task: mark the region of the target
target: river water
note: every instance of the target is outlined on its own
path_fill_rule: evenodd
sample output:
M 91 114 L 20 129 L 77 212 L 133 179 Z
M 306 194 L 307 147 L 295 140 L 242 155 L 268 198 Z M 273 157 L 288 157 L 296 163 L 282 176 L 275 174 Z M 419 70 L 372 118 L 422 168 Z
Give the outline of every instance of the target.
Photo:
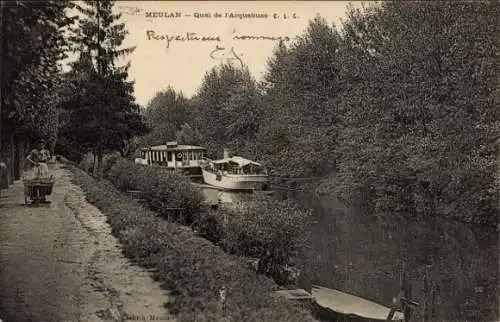
M 275 190 L 274 198 L 292 198 L 302 206 L 313 210 L 315 215 L 312 227 L 312 250 L 308 257 L 313 273 L 313 283 L 343 291 L 389 306 L 400 290 L 400 278 L 403 266 L 408 273 L 408 283 L 411 287 L 411 299 L 420 303 L 415 314 L 419 321 L 499 321 L 499 252 L 498 233 L 495 228 L 474 226 L 441 218 L 423 219 L 408 218 L 402 215 L 367 215 L 355 210 L 344 207 L 341 203 L 330 198 L 316 196 L 308 192 Z M 203 189 L 206 196 L 215 201 L 218 197 L 223 202 L 234 202 L 242 199 L 242 195 L 236 193 L 222 192 L 212 189 Z M 421 309 L 427 307 L 427 315 L 425 320 Z

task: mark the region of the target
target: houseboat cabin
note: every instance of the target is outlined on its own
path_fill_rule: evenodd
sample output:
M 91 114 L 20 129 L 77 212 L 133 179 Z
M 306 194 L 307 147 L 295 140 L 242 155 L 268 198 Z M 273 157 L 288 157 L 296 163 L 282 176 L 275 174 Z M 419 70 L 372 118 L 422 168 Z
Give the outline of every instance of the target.
M 191 145 L 180 145 L 175 142 L 167 142 L 166 145 L 153 146 L 140 149 L 140 158 L 135 159 L 135 163 L 153 166 L 164 167 L 168 169 L 185 171 L 188 170 L 193 170 L 201 174 L 201 170 L 200 165 L 206 153 L 206 149 L 203 147 Z

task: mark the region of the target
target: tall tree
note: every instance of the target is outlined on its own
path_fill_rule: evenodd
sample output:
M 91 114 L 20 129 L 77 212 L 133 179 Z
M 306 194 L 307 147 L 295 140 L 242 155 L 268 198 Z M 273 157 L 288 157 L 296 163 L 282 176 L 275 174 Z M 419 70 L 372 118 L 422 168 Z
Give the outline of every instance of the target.
M 69 141 L 77 144 L 86 152 L 92 152 L 96 158 L 95 175 L 104 153 L 117 150 L 124 153 L 128 140 L 138 134 L 147 131 L 140 114 L 140 108 L 135 102 L 133 91 L 133 82 L 127 82 L 129 63 L 119 67 L 118 60 L 133 52 L 134 48 L 121 48 L 124 40 L 128 32 L 123 23 L 119 23 L 120 14 L 113 14 L 114 1 L 84 1 L 82 5 L 76 5 L 80 14 L 77 28 L 73 28 L 72 40 L 80 53 L 80 60 L 74 64 L 70 77 L 72 85 L 78 89 L 65 106 L 70 112 L 69 121 L 60 133 Z
M 251 76 L 247 68 L 238 68 L 231 64 L 222 64 L 207 72 L 198 91 L 192 100 L 195 115 L 193 127 L 200 131 L 205 141 L 203 143 L 212 154 L 221 156 L 224 146 L 240 152 L 251 152 L 249 151 L 241 151 L 248 140 L 255 133 L 258 123 L 260 104 L 256 103 L 260 95 L 255 81 Z
M 55 141 L 58 124 L 57 113 L 57 108 L 60 104 L 61 72 L 59 61 L 64 58 L 67 48 L 67 43 L 64 37 L 64 30 L 73 20 L 66 16 L 66 10 L 71 6 L 69 1 L 47 1 L 43 4 L 29 1 L 2 1 L 1 12 L 2 19 L 1 28 L 1 71 L 0 88 L 1 96 L 0 136 L 1 156 L 7 160 L 13 177 L 19 176 L 22 160 L 24 156 L 25 141 L 42 137 L 49 141 L 51 148 Z
M 339 79 L 339 60 L 337 56 L 340 43 L 340 38 L 334 27 L 328 25 L 324 19 L 317 17 L 309 23 L 306 32 L 287 48 L 283 44 L 279 44 L 274 53 L 274 57 L 270 59 L 264 85 L 266 89 L 265 105 L 268 110 L 268 125 L 262 128 L 263 135 L 268 137 L 268 142 L 274 142 L 271 150 L 270 163 L 280 173 L 298 176 L 312 176 L 328 174 L 335 169 L 335 146 L 338 120 L 336 107 L 339 101 L 341 87 Z
M 129 34 L 124 23 L 119 22 L 122 14 L 114 14 L 113 9 L 116 1 L 109 0 L 103 1 L 97 1 L 85 0 L 81 4 L 77 4 L 76 7 L 79 13 L 78 26 L 71 29 L 72 33 L 70 39 L 76 44 L 76 48 L 81 52 L 87 52 L 91 54 L 97 73 L 101 75 L 105 75 L 119 73 L 126 73 L 131 63 L 119 67 L 117 63 L 120 58 L 124 58 L 133 52 L 136 47 L 131 47 L 121 48 L 126 37 Z
M 2 45 L 3 49 L 2 62 L 2 96 L 5 107 L 2 111 L 5 130 L 11 131 L 13 125 L 36 136 L 41 136 L 45 134 L 39 126 L 44 126 L 46 122 L 39 122 L 38 118 L 50 114 L 50 104 L 56 103 L 54 95 L 61 84 L 61 71 L 59 61 L 65 57 L 67 44 L 63 36 L 64 30 L 72 20 L 66 16 L 66 9 L 70 6 L 69 2 L 48 1 L 43 5 L 25 1 L 3 2 Z M 54 121 L 50 118 L 44 121 Z
M 262 112 L 263 108 L 261 99 L 262 94 L 260 89 L 247 68 L 241 70 L 240 78 L 232 87 L 229 92 L 230 96 L 221 105 L 223 113 L 228 116 L 226 123 L 221 125 L 225 128 L 224 134 L 226 139 L 221 142 L 235 152 L 250 158 L 260 158 L 259 148 L 256 141 L 256 137 L 262 120 Z
M 151 129 L 151 132 L 141 139 L 142 144 L 151 145 L 165 144 L 166 141 L 175 139 L 177 130 L 180 130 L 182 125 L 187 122 L 190 108 L 189 100 L 181 93 L 178 93 L 170 87 L 165 90 L 157 93 L 149 103 L 145 111 L 145 118 L 148 125 Z
M 376 211 L 399 211 L 430 216 L 439 215 L 481 222 L 496 222 L 498 184 L 495 179 L 499 117 L 497 84 L 498 66 L 498 32 L 499 4 L 491 2 L 457 4 L 450 2 L 435 4 L 389 2 L 364 10 L 351 10 L 344 28 L 343 77 L 349 86 L 344 92 L 342 103 L 345 112 L 345 127 L 342 133 L 342 157 L 339 176 L 335 186 L 340 194 L 347 198 L 363 199 L 367 208 Z
M 184 123 L 176 134 L 176 139 L 180 144 L 193 145 L 199 145 L 202 140 L 201 134 L 197 130 L 192 128 L 188 123 Z

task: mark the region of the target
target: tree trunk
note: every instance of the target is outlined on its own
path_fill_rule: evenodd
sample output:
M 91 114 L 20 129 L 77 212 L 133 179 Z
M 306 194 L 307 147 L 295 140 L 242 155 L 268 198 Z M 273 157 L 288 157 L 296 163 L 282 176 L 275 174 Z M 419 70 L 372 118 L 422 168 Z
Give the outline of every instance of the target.
M 26 164 L 26 159 L 27 155 L 26 150 L 26 142 L 27 140 L 25 135 L 21 135 L 19 141 L 18 147 L 20 159 L 19 161 L 20 163 L 20 174 L 22 175 L 24 171 Z
M 0 0 L 0 155 L 1 157 L 3 143 L 2 136 L 2 111 L 4 108 L 4 104 L 3 85 L 4 81 L 2 76 L 3 74 L 3 47 L 4 39 L 3 35 L 4 23 L 3 19 L 4 5 L 4 1 Z
M 14 134 L 10 132 L 8 139 L 8 150 L 7 150 L 9 162 L 9 184 L 13 184 L 15 179 L 15 162 L 16 164 L 15 155 L 15 147 Z
M 14 153 L 14 162 L 13 166 L 14 174 L 14 180 L 19 180 L 21 176 L 21 171 L 22 157 L 23 153 L 20 150 L 20 148 L 21 140 L 19 135 L 16 135 L 14 139 L 13 145 Z
M 97 162 L 98 162 L 97 157 L 97 151 L 93 151 L 93 165 L 92 174 L 95 178 L 97 174 L 97 172 L 98 165 Z
M 98 180 L 101 180 L 102 174 L 102 170 L 101 172 L 102 167 L 103 153 L 102 151 L 98 151 L 97 156 L 97 169 L 96 167 L 97 174 L 96 172 Z
M 0 151 L 2 160 L 6 165 L 7 169 L 6 168 L 7 174 L 7 178 L 8 186 L 14 182 L 14 175 L 15 149 L 13 139 L 13 135 L 11 131 L 7 131 L 3 133 L 2 151 Z

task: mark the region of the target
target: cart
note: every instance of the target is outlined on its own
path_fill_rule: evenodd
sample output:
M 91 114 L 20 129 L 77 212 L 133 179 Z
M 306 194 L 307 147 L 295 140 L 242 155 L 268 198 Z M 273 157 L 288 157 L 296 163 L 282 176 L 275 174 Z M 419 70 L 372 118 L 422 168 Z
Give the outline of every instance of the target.
M 24 189 L 24 196 L 26 205 L 32 204 L 38 206 L 42 202 L 43 204 L 46 200 L 46 196 L 51 195 L 55 181 L 54 177 L 52 176 L 49 178 L 43 179 L 39 178 L 31 179 L 23 179 Z

